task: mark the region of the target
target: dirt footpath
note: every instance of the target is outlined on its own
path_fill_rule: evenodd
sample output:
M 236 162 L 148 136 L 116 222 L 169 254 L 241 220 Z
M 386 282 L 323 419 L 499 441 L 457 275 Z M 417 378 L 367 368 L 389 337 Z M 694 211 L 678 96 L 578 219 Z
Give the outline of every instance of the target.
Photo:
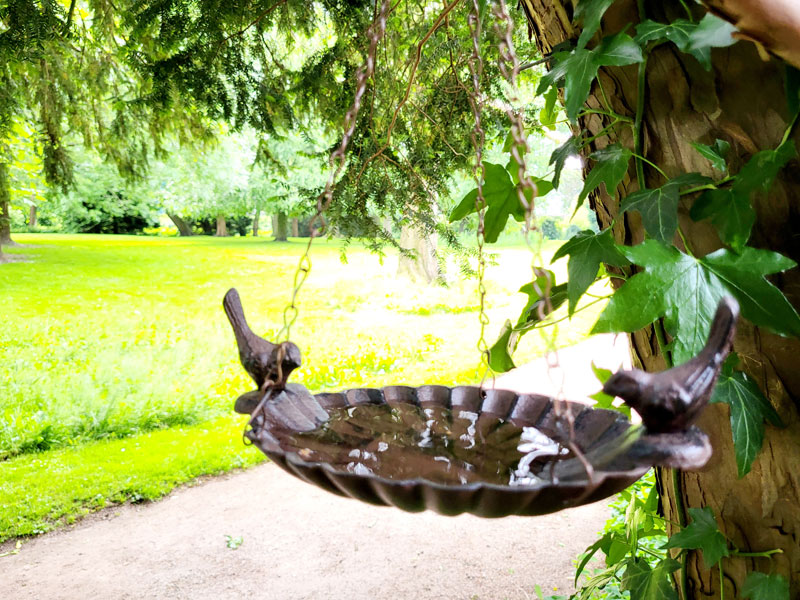
M 22 599 L 261 598 L 273 600 L 378 600 L 534 599 L 534 585 L 539 584 L 545 593 L 570 593 L 574 558 L 595 539 L 609 514 L 604 502 L 542 517 L 487 520 L 471 516 L 443 517 L 433 513 L 408 514 L 395 509 L 371 506 L 333 495 L 303 483 L 268 463 L 246 471 L 208 480 L 197 486 L 180 489 L 158 503 L 114 508 L 84 520 L 77 526 L 25 541 L 19 554 L 0 558 L 0 596 L 5 600 Z M 591 375 L 590 362 L 616 369 L 625 358 L 624 347 L 607 337 L 560 353 L 560 361 L 568 371 L 569 396 L 598 389 Z M 499 384 L 540 391 L 548 388 L 541 379 L 549 379 L 541 365 L 532 365 Z M 242 539 L 239 548 L 229 548 L 226 536 Z M 14 547 L 6 544 L 0 554 Z

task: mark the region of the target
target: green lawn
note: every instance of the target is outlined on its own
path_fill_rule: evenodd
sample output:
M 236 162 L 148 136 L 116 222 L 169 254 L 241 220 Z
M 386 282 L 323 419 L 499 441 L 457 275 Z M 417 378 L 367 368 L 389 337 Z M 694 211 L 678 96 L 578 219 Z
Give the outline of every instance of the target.
M 251 464 L 260 458 L 254 449 L 241 447 L 242 418 L 231 415 L 234 397 L 254 387 L 238 363 L 233 337 L 220 305 L 226 289 L 237 286 L 253 328 L 270 338 L 280 329 L 295 267 L 306 242 L 275 243 L 253 238 L 161 238 L 114 236 L 20 234 L 14 237 L 25 246 L 6 250 L 26 255 L 29 260 L 0 266 L 0 539 L 36 532 L 107 502 L 156 497 L 194 476 Z M 342 264 L 340 243 L 317 241 L 312 252 L 313 269 L 300 297 L 300 317 L 291 334 L 304 353 L 304 365 L 292 378 L 315 391 L 396 383 L 468 383 L 479 379 L 477 344 L 478 319 L 475 281 L 455 281 L 447 287 L 419 286 L 396 276 L 396 256 L 378 257 L 355 245 L 347 249 L 347 264 Z M 490 344 L 506 318 L 515 319 L 526 298 L 516 290 L 530 279 L 531 252 L 523 246 L 506 246 L 493 250 L 496 260 L 487 273 Z M 531 333 L 522 343 L 517 362 L 540 355 L 550 342 L 565 346 L 584 338 L 599 309 L 599 305 L 579 315 L 552 341 Z M 557 243 L 542 248 L 547 259 Z

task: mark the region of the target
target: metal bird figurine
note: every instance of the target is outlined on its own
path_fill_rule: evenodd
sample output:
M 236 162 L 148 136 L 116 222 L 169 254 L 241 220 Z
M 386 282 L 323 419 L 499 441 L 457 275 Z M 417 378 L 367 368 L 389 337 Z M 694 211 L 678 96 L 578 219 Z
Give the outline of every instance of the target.
M 649 433 L 669 433 L 683 431 L 689 427 L 709 400 L 723 363 L 732 347 L 739 310 L 739 304 L 732 297 L 724 297 L 719 304 L 712 323 L 707 343 L 699 354 L 684 364 L 659 373 L 649 373 L 636 369 L 618 372 L 609 378 L 602 389 L 606 394 L 617 396 L 638 412 Z
M 239 351 L 240 360 L 242 365 L 258 386 L 258 390 L 263 397 L 266 383 L 276 389 L 284 389 L 288 378 L 292 371 L 301 365 L 301 356 L 299 348 L 293 343 L 288 341 L 281 344 L 274 344 L 254 334 L 246 322 L 241 302 L 237 290 L 233 288 L 226 293 L 223 302 L 223 306 L 234 332 Z M 250 392 L 244 396 L 257 395 L 257 392 Z

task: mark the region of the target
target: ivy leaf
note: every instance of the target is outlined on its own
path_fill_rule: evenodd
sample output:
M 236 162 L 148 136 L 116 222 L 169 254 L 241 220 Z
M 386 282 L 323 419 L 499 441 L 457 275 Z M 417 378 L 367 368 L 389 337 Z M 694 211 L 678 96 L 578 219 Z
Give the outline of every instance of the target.
M 678 222 L 677 213 L 681 188 L 691 186 L 701 185 L 709 183 L 710 179 L 697 173 L 688 173 L 672 179 L 659 188 L 640 190 L 626 197 L 622 202 L 621 211 L 636 210 L 640 212 L 645 230 L 652 237 L 667 244 L 671 243 L 677 229 Z
M 484 218 L 485 236 L 486 243 L 495 243 L 505 226 L 510 215 L 520 222 L 525 219 L 525 211 L 519 199 L 517 186 L 506 168 L 501 165 L 490 163 L 484 163 L 485 177 L 483 185 L 484 204 L 480 208 L 487 208 Z M 478 210 L 476 205 L 477 193 L 477 188 L 467 193 L 462 200 L 451 212 L 449 222 L 457 221 Z M 551 183 L 538 178 L 532 178 L 538 189 L 539 196 L 543 196 L 553 188 Z M 525 195 L 530 196 L 529 190 Z
M 789 584 L 784 577 L 778 574 L 773 574 L 769 575 L 761 572 L 750 572 L 747 577 L 742 588 L 742 597 L 752 600 L 789 600 L 790 596 Z
M 668 24 L 647 20 L 639 24 L 636 28 L 637 34 L 635 39 L 639 44 L 666 39 L 674 43 L 681 52 L 688 53 L 696 58 L 706 70 L 711 70 L 711 48 L 729 46 L 737 41 L 731 34 L 737 30 L 733 26 L 709 13 L 698 24 L 684 19 L 679 19 Z
M 546 317 L 548 313 L 546 305 L 546 300 L 542 297 L 542 293 L 549 293 L 549 302 L 552 312 L 556 310 L 568 299 L 566 283 L 555 284 L 555 276 L 552 271 L 547 270 L 538 276 L 536 281 L 523 285 L 518 291 L 528 295 L 528 300 L 521 313 L 515 328 L 517 330 L 528 330 L 541 321 L 541 312 Z M 541 311 L 540 307 L 545 307 Z
M 735 177 L 731 188 L 710 190 L 699 197 L 692 207 L 690 215 L 694 220 L 710 219 L 719 232 L 721 240 L 736 250 L 741 250 L 749 239 L 756 217 L 750 198 L 753 193 L 760 191 L 768 191 L 777 175 L 787 162 L 797 156 L 796 148 L 793 142 L 788 140 L 773 150 L 761 151 L 754 155 Z
M 593 51 L 595 63 L 599 66 L 624 66 L 642 62 L 644 58 L 640 45 L 633 40 L 629 35 L 623 32 L 615 35 L 604 38 L 599 46 Z
M 605 183 L 606 190 L 609 195 L 613 195 L 616 188 L 622 180 L 628 169 L 628 165 L 633 153 L 619 144 L 614 144 L 596 151 L 589 156 L 597 163 L 587 175 L 584 186 L 579 195 L 576 210 L 581 206 L 588 195 L 602 183 Z
M 588 98 L 592 83 L 596 77 L 599 68 L 603 66 L 622 66 L 644 61 L 640 46 L 627 33 L 620 33 L 604 39 L 598 47 L 592 50 L 579 47 L 568 53 L 561 52 L 551 57 L 553 66 L 549 72 L 540 79 L 536 94 L 541 94 L 550 87 L 556 85 L 563 79 L 564 83 L 566 112 L 569 119 L 574 122 L 581 108 Z
M 542 315 L 548 317 L 546 302 L 540 293 L 549 293 L 549 307 L 553 312 L 560 307 L 567 299 L 567 288 L 566 284 L 555 285 L 555 276 L 552 271 L 543 271 L 536 279 L 536 285 L 532 282 L 522 286 L 519 291 L 528 295 L 528 301 L 522 311 L 516 325 L 512 326 L 511 321 L 506 321 L 500 332 L 498 339 L 489 350 L 489 366 L 498 373 L 506 372 L 515 367 L 512 357 L 521 337 L 536 326 L 541 320 Z
M 609 7 L 613 4 L 615 0 L 581 0 L 578 5 L 575 11 L 575 19 L 582 19 L 583 23 L 583 28 L 577 44 L 577 49 L 583 49 L 600 27 L 602 17 Z
M 736 187 L 729 189 L 716 189 L 706 191 L 696 200 L 691 209 L 690 214 L 691 218 L 696 221 L 710 219 L 716 228 L 722 241 L 738 251 L 742 250 L 749 239 L 754 224 L 756 220 L 756 214 L 749 199 L 749 195 L 740 191 Z
M 478 208 L 476 204 L 478 190 L 475 188 L 466 194 L 459 204 L 452 210 L 449 216 L 449 222 L 452 223 L 462 219 L 473 212 L 477 212 Z M 485 203 L 479 208 L 485 208 Z
M 794 261 L 775 252 L 747 247 L 738 255 L 723 249 L 717 251 L 704 257 L 699 261 L 709 273 L 709 277 L 716 277 L 739 302 L 743 316 L 756 325 L 768 328 L 780 335 L 800 337 L 800 317 L 779 289 L 766 280 L 765 276 L 787 270 L 796 266 Z
M 631 558 L 628 562 L 622 581 L 622 589 L 629 591 L 631 600 L 678 600 L 678 595 L 673 586 L 670 574 L 679 569 L 681 565 L 675 559 L 667 558 L 662 560 L 652 569 L 646 560 L 638 558 Z
M 728 47 L 739 41 L 732 35 L 738 31 L 736 27 L 727 21 L 711 13 L 707 13 L 690 34 L 689 38 L 688 51 L 693 52 L 702 51 L 706 49 Z
M 557 120 L 558 108 L 556 104 L 558 97 L 558 91 L 556 87 L 551 87 L 544 96 L 545 104 L 544 108 L 540 112 L 540 121 L 543 126 L 549 128 L 547 129 L 555 130 L 555 125 Z
M 765 420 L 778 427 L 784 426 L 782 420 L 756 383 L 743 372 L 721 374 L 711 401 L 725 403 L 730 406 L 730 417 L 738 474 L 740 478 L 748 473 L 763 444 Z
M 787 140 L 774 150 L 766 150 L 756 153 L 740 171 L 736 177 L 735 186 L 740 192 L 747 193 L 758 191 L 768 191 L 779 172 L 788 162 L 797 156 L 797 150 L 792 140 Z
M 658 41 L 666 39 L 672 42 L 683 52 L 688 52 L 689 38 L 691 32 L 696 28 L 696 24 L 685 19 L 679 19 L 669 23 L 662 23 L 649 20 L 645 20 L 636 26 L 636 32 L 635 41 L 641 45 L 651 41 Z
M 727 167 L 726 158 L 730 149 L 730 144 L 726 141 L 717 139 L 712 147 L 707 145 L 695 142 L 691 144 L 701 155 L 709 160 L 714 168 L 722 172 L 727 172 Z
M 619 247 L 627 259 L 645 269 L 630 279 L 614 294 L 593 328 L 593 333 L 637 331 L 663 316 L 668 331 L 673 337 L 673 356 L 676 364 L 681 364 L 696 354 L 704 346 L 717 304 L 724 295 L 733 295 L 739 302 L 743 316 L 758 326 L 764 326 L 782 335 L 800 336 L 800 317 L 782 293 L 763 277 L 795 266 L 794 262 L 778 253 L 746 247 L 740 255 L 723 249 L 699 259 L 683 253 L 673 246 L 665 246 L 653 239 L 634 247 Z
M 713 511 L 709 506 L 701 508 L 689 508 L 688 511 L 691 516 L 692 522 L 681 531 L 671 536 L 664 548 L 700 549 L 703 554 L 703 560 L 707 568 L 713 567 L 721 558 L 729 555 L 728 543 L 726 538 L 719 530 Z
M 489 356 L 488 363 L 491 369 L 498 373 L 504 373 L 513 369 L 515 365 L 511 356 L 511 352 L 515 349 L 510 347 L 510 339 L 512 332 L 512 325 L 510 320 L 506 320 L 497 341 L 489 349 Z
M 549 164 L 555 164 L 554 171 L 554 175 L 552 179 L 553 186 L 557 189 L 560 183 L 560 177 L 567 159 L 571 156 L 578 155 L 580 150 L 578 143 L 578 138 L 574 137 L 570 137 L 567 141 L 555 150 L 553 152 L 549 160 Z
M 568 265 L 568 280 L 569 314 L 572 315 L 579 299 L 595 281 L 601 264 L 605 263 L 620 267 L 630 264 L 618 249 L 613 240 L 610 228 L 597 234 L 589 230 L 580 231 L 558 249 L 552 259 L 551 263 L 565 256 L 569 256 Z

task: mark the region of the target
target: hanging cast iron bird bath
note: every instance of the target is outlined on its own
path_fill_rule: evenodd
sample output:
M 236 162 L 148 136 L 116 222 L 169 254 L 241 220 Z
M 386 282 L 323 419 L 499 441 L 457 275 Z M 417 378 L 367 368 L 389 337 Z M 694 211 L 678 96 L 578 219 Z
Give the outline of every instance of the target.
M 357 389 L 312 395 L 303 386 L 285 382 L 293 369 L 300 365 L 300 350 L 289 341 L 277 346 L 255 335 L 247 325 L 236 289 L 225 294 L 224 307 L 235 333 L 242 363 L 259 388 L 237 398 L 236 412 L 252 415 L 245 435 L 280 467 L 301 479 L 332 492 L 374 504 L 391 505 L 411 512 L 431 509 L 450 516 L 466 512 L 485 517 L 544 514 L 602 499 L 623 490 L 656 465 L 685 469 L 700 469 L 712 455 L 708 436 L 692 424 L 709 399 L 724 360 L 731 349 L 739 305 L 731 297 L 720 301 L 705 348 L 688 363 L 654 375 L 636 370 L 618 372 L 605 383 L 604 392 L 620 397 L 642 416 L 642 425 L 633 425 L 621 413 L 539 395 L 470 386 L 391 386 L 380 389 Z

